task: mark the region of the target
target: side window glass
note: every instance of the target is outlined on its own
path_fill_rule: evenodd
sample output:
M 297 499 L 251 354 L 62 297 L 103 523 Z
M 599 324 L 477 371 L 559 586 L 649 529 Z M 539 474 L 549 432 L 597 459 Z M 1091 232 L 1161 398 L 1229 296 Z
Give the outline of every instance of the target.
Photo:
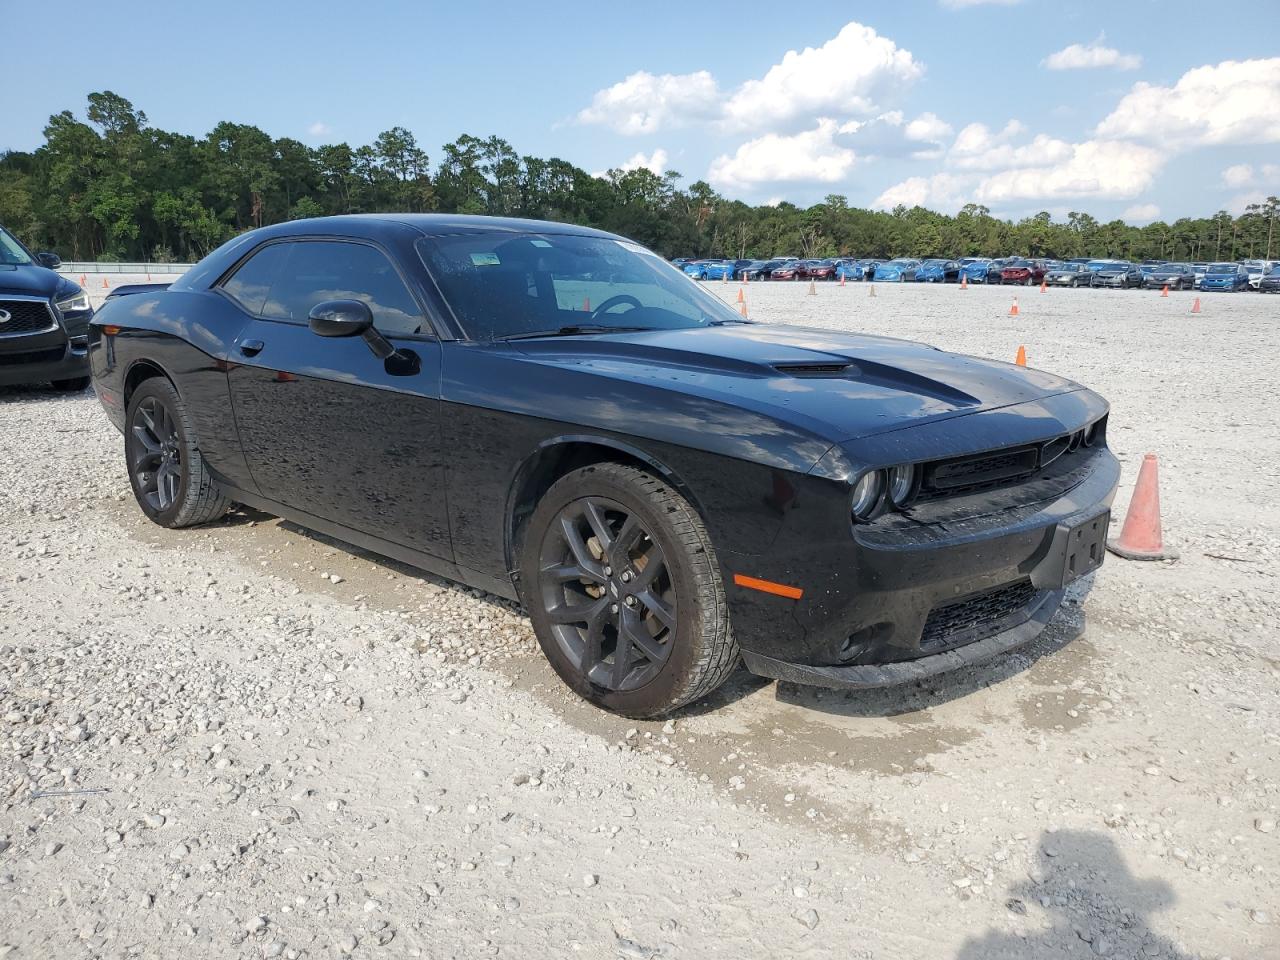
M 292 245 L 285 243 L 275 243 L 264 247 L 254 254 L 236 270 L 234 274 L 223 283 L 222 288 L 252 314 L 259 315 Z
M 361 300 L 369 305 L 376 328 L 388 336 L 404 336 L 430 332 L 418 307 L 388 258 L 376 248 L 361 243 L 330 241 L 300 241 L 290 245 L 290 256 L 272 286 L 261 313 L 263 317 L 306 323 L 312 307 L 323 301 L 338 299 Z

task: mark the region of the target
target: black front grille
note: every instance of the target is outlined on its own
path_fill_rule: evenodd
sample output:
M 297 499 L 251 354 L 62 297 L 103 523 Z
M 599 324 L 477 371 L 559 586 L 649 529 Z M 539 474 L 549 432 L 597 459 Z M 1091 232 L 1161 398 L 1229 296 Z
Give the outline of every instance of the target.
M 7 321 L 0 323 L 0 337 L 13 334 L 34 333 L 46 331 L 54 327 L 54 318 L 47 303 L 42 301 L 8 300 L 0 298 L 0 310 L 9 315 Z
M 1037 593 L 1030 581 L 1025 579 L 973 595 L 968 598 L 936 607 L 928 616 L 921 636 L 921 649 L 930 649 L 947 645 L 969 631 L 996 623 L 1023 609 L 1035 599 Z
M 63 348 L 55 348 L 41 351 L 30 351 L 11 353 L 0 352 L 0 366 L 7 366 L 48 363 L 57 362 L 63 358 L 64 352 Z

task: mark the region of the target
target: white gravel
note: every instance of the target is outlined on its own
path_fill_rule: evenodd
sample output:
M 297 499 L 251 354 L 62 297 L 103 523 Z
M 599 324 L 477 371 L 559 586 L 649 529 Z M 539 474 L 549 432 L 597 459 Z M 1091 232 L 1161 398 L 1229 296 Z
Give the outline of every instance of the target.
M 1027 652 L 909 689 L 851 696 L 736 677 L 717 698 L 661 725 L 604 716 L 566 695 L 535 649 L 527 623 L 510 604 L 370 557 L 259 514 L 238 514 L 211 528 L 173 533 L 145 523 L 131 501 L 116 435 L 92 399 L 32 389 L 0 389 L 0 958 L 35 957 L 863 957 L 1265 957 L 1280 949 L 1280 723 L 1279 539 L 1279 299 L 1250 294 L 1203 296 L 1204 313 L 1191 316 L 1192 294 L 1021 290 L 1019 318 L 1006 316 L 1013 290 L 880 285 L 873 300 L 864 285 L 751 284 L 745 292 L 752 317 L 893 334 L 1007 360 L 1025 343 L 1031 363 L 1089 383 L 1113 401 L 1110 441 L 1126 465 L 1121 511 L 1141 453 L 1159 453 L 1166 534 L 1183 555 L 1176 564 L 1109 563 Z M 738 285 L 708 285 L 732 301 Z

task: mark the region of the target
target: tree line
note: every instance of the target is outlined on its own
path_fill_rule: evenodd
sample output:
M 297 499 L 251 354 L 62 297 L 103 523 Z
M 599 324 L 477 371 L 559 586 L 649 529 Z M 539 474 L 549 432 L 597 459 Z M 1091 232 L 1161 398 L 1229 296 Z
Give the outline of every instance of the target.
M 0 153 L 0 222 L 34 248 L 54 250 L 69 260 L 195 261 L 241 231 L 280 221 L 332 214 L 390 211 L 441 212 L 526 217 L 578 223 L 623 234 L 669 257 L 874 256 L 1029 256 L 1188 260 L 1230 260 L 1272 256 L 1280 242 L 1274 231 L 1280 204 L 1274 196 L 1234 217 L 1227 212 L 1136 227 L 1118 219 L 1103 223 L 1084 212 L 1071 212 L 1064 223 L 1044 212 L 1016 221 L 997 219 L 982 205 L 968 204 L 953 217 L 916 206 L 877 211 L 850 206 L 844 196 L 832 195 L 805 209 L 787 202 L 757 207 L 722 197 L 704 180 L 683 187 L 680 173 L 614 169 L 597 177 L 564 160 L 521 155 L 505 139 L 465 135 L 446 145 L 434 166 L 409 129 L 394 127 L 362 147 L 341 143 L 310 147 L 292 138 L 274 138 L 256 126 L 223 121 L 203 137 L 159 130 L 127 99 L 108 91 L 90 93 L 83 121 L 67 110 L 50 117 L 38 149 Z

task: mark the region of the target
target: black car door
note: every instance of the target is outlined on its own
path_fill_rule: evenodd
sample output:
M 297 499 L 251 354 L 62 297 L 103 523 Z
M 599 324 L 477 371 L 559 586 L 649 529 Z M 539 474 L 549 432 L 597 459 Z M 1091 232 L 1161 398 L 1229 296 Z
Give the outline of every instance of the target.
M 251 316 L 230 352 L 228 380 L 241 443 L 250 472 L 263 497 L 292 508 L 445 559 L 451 559 L 440 433 L 440 348 L 418 302 L 388 254 L 370 243 L 330 239 L 292 239 L 263 245 L 220 285 L 221 290 Z M 335 299 L 359 299 L 369 304 L 376 328 L 398 348 L 417 355 L 417 370 L 377 358 L 361 337 L 321 337 L 309 331 L 308 314 L 315 303 Z

